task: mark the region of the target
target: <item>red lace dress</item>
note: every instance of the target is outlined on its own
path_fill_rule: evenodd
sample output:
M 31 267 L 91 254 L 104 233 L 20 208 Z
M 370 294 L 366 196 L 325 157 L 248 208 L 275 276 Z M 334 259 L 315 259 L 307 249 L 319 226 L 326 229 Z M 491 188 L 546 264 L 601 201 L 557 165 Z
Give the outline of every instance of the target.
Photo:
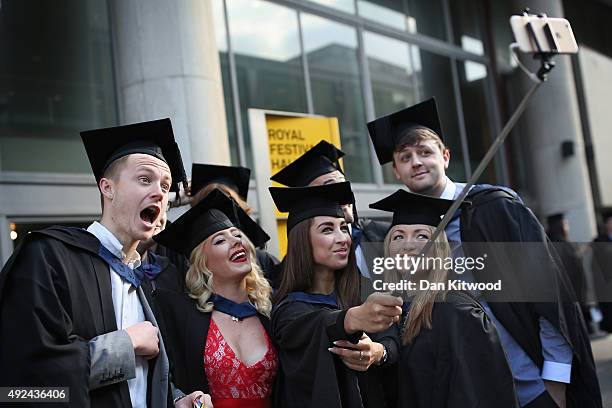
M 264 332 L 268 346 L 268 350 L 261 360 L 249 366 L 245 365 L 235 354 L 224 338 L 214 320 L 211 321 L 204 352 L 204 364 L 214 408 L 269 408 L 271 404 L 272 385 L 276 376 L 278 365 L 277 354 L 267 334 Z

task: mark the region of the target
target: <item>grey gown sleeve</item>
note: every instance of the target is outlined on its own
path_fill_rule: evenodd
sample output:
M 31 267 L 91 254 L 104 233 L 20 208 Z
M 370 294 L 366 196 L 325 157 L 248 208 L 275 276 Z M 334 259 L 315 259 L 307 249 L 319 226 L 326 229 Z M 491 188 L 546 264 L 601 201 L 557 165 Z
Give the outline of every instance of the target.
M 104 386 L 131 379 L 136 378 L 135 365 L 135 355 L 132 342 L 128 334 L 125 330 L 118 330 L 113 332 L 108 333 L 95 337 L 89 342 L 90 364 L 89 389 L 93 390 Z

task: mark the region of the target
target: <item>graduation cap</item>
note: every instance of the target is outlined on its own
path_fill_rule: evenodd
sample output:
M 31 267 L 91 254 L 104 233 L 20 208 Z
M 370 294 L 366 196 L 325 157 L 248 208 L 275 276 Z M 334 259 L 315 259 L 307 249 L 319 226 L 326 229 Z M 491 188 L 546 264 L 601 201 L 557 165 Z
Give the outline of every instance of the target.
M 192 251 L 203 241 L 212 235 L 222 230 L 233 227 L 239 228 L 251 241 L 257 247 L 263 246 L 270 238 L 260 226 L 252 219 L 228 196 L 219 189 L 215 189 L 201 201 L 182 215 L 164 230 L 153 237 L 158 243 L 182 253 L 189 258 Z
M 288 165 L 271 177 L 271 180 L 290 187 L 308 186 L 314 179 L 320 176 L 337 170 L 343 172 L 338 161 L 346 154 L 327 141 L 321 140 L 318 144 L 314 146 Z
M 368 130 L 371 137 L 380 165 L 393 161 L 393 153 L 400 138 L 409 130 L 414 128 L 423 127 L 427 128 L 433 131 L 443 140 L 443 133 L 435 98 L 430 99 L 386 116 L 381 117 L 367 124 Z
M 192 170 L 191 195 L 193 196 L 208 184 L 215 183 L 220 183 L 229 187 L 235 191 L 246 201 L 248 195 L 251 170 L 249 168 L 237 166 L 228 166 L 193 163 Z
M 354 203 L 355 199 L 350 186 L 350 181 L 317 186 L 293 187 L 269 187 L 270 192 L 277 207 L 281 212 L 288 212 L 287 229 L 288 232 L 296 225 L 302 221 L 317 216 L 330 216 L 340 218 L 344 218 L 344 214 L 341 207 L 342 205 Z
M 453 200 L 449 200 L 427 196 L 406 191 L 400 189 L 379 201 L 369 205 L 370 208 L 391 212 L 393 213 L 392 226 L 403 224 L 407 225 L 422 224 L 437 227 L 446 211 L 451 207 Z
M 180 152 L 175 141 L 170 118 L 157 120 L 114 127 L 84 131 L 80 133 L 95 177 L 98 183 L 111 163 L 124 156 L 138 153 L 151 155 L 165 162 L 170 167 L 173 185 L 173 191 L 178 191 L 178 184 L 187 180 Z

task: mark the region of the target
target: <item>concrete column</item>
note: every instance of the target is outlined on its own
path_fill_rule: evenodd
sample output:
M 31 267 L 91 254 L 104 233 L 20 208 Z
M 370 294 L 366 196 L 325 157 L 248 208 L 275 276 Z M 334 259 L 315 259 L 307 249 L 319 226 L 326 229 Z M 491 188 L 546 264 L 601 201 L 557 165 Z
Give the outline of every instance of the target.
M 215 39 L 211 1 L 193 0 L 111 0 L 110 5 L 120 122 L 128 123 L 167 117 L 171 118 L 176 138 L 180 147 L 187 172 L 191 172 L 191 162 L 204 162 L 218 164 L 230 164 L 230 158 L 220 65 Z
M 596 232 L 596 228 L 593 201 L 584 149 L 574 77 L 569 56 L 558 56 L 554 58 L 556 66 L 550 74 L 548 82 L 542 85 L 531 102 L 518 125 L 514 137 L 518 138 L 524 147 L 523 154 L 531 175 L 528 179 L 527 189 L 535 201 L 532 206 L 543 216 L 559 212 L 565 213 L 568 218 L 570 226 L 570 239 L 579 242 L 591 241 Z M 529 0 L 515 3 L 515 8 L 519 10 L 528 6 L 532 13 L 545 13 L 551 17 L 563 17 L 562 0 Z M 572 157 L 562 158 L 560 145 L 565 141 L 573 141 L 575 153 Z M 533 83 L 522 73 L 517 73 L 521 97 Z M 534 72 L 539 67 L 539 63 L 529 63 L 531 56 L 525 54 L 522 58 Z

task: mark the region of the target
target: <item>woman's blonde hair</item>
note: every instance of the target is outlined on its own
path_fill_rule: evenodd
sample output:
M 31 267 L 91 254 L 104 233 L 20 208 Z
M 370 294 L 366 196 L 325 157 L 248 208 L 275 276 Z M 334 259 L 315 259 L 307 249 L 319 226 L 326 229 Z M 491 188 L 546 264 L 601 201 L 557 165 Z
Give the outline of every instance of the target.
M 214 292 L 214 273 L 210 271 L 206 265 L 206 257 L 204 253 L 203 248 L 207 240 L 203 240 L 191 253 L 190 258 L 190 266 L 186 275 L 186 287 L 188 295 L 197 301 L 197 309 L 206 313 L 213 311 L 213 303 L 208 301 Z M 268 281 L 263 275 L 263 273 L 256 260 L 256 254 L 254 246 L 243 232 L 242 237 L 243 244 L 246 250 L 249 251 L 251 264 L 251 271 L 245 276 L 247 293 L 249 301 L 255 306 L 258 312 L 268 317 L 270 317 L 272 307 L 271 298 L 272 289 Z
M 419 290 L 413 298 L 411 302 L 406 325 L 406 329 L 402 340 L 404 345 L 410 344 L 419 333 L 423 326 L 428 329 L 432 329 L 432 313 L 435 302 L 439 300 L 444 300 L 446 295 L 447 290 L 430 289 L 432 286 L 437 287 L 446 287 L 448 272 L 443 265 L 444 261 L 451 256 L 450 246 L 443 230 L 438 236 L 429 253 L 433 255 L 425 254 L 425 257 L 440 259 L 443 262 L 433 262 L 433 268 L 427 271 L 427 279 L 430 284 L 427 290 Z M 385 280 L 389 282 L 398 282 L 405 277 L 402 272 L 396 270 L 392 270 L 385 273 Z M 392 227 L 387 234 L 384 241 L 384 254 L 386 258 L 390 256 L 389 249 L 392 233 L 395 229 Z M 432 237 L 436 228 L 429 226 L 426 227 Z M 444 285 L 435 285 L 438 283 L 444 283 Z

